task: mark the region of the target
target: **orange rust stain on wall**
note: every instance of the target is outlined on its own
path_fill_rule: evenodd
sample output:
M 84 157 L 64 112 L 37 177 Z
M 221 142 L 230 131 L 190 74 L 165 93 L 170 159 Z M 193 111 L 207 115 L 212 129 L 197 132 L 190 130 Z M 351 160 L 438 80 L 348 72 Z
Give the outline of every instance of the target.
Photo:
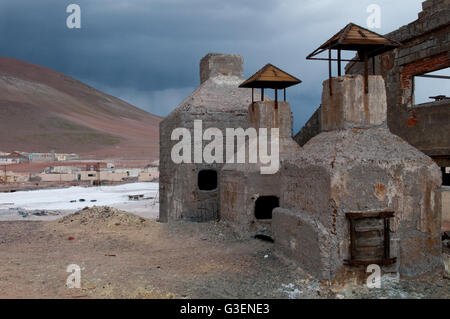
M 385 199 L 386 195 L 386 186 L 384 184 L 380 183 L 376 183 L 374 187 L 375 191 L 374 192 L 375 196 L 381 201 L 383 201 Z

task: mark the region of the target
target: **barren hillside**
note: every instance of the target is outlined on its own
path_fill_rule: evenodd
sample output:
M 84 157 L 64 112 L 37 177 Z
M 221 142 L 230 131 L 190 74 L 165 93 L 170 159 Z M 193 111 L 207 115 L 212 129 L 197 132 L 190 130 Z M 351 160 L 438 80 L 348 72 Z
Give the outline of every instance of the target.
M 49 151 L 77 153 L 83 156 L 122 159 L 157 159 L 159 155 L 159 137 L 158 124 L 162 118 L 148 113 L 112 96 L 106 94 L 54 70 L 15 59 L 0 57 L 0 151 L 8 151 L 19 150 L 31 152 L 45 152 Z

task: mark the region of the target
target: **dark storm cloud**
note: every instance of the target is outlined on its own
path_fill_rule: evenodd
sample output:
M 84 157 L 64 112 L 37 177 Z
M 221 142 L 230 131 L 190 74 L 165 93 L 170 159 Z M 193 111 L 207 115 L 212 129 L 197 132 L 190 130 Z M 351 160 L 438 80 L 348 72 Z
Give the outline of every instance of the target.
M 378 3 L 382 9 L 382 28 L 376 31 L 386 33 L 415 19 L 420 9 L 420 0 L 403 0 L 399 1 L 381 0 L 277 0 L 131 0 L 127 1 L 113 0 L 3 0 L 0 4 L 0 54 L 39 64 L 67 74 L 158 115 L 165 116 L 199 83 L 198 66 L 200 58 L 209 52 L 237 53 L 244 56 L 246 77 L 250 75 L 266 63 L 270 62 L 301 78 L 305 82 L 289 90 L 289 97 L 295 117 L 295 130 L 299 129 L 320 104 L 321 83 L 327 76 L 326 63 L 306 61 L 305 56 L 350 21 L 364 25 L 368 14 L 365 10 L 370 3 Z M 82 12 L 82 29 L 72 31 L 66 27 L 66 7 L 71 3 L 80 4 Z

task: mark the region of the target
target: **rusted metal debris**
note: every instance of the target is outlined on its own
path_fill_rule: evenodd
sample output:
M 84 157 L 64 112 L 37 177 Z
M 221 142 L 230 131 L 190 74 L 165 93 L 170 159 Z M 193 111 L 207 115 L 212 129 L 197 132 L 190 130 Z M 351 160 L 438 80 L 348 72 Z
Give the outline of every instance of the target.
M 448 97 L 444 95 L 439 95 L 435 96 L 431 96 L 428 98 L 433 99 L 436 101 L 439 101 L 446 100 L 450 99 L 450 97 Z

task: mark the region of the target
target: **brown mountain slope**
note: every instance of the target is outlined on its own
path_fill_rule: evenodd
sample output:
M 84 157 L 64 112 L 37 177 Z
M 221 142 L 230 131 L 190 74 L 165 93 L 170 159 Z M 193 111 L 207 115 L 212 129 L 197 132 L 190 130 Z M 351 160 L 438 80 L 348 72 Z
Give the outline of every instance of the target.
M 0 151 L 9 151 L 18 150 L 32 152 L 46 152 L 51 151 L 77 153 L 83 156 L 122 159 L 157 159 L 159 155 L 159 133 L 158 126 L 161 118 L 148 113 L 112 96 L 108 95 L 63 74 L 44 67 L 10 58 L 0 57 Z

